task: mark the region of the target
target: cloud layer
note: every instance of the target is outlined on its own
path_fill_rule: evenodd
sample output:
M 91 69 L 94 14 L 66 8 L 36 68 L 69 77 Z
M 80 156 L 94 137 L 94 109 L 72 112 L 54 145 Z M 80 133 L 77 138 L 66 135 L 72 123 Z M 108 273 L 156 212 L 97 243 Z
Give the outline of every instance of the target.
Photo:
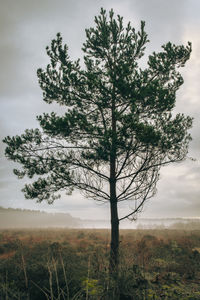
M 35 116 L 45 111 L 50 111 L 57 108 L 53 108 L 42 102 L 42 94 L 38 85 L 36 73 L 37 68 L 46 66 L 48 60 L 45 52 L 45 48 L 55 36 L 57 32 L 61 32 L 64 40 L 69 46 L 70 55 L 74 58 L 81 56 L 81 46 L 85 38 L 85 28 L 93 25 L 94 16 L 98 14 L 102 6 L 108 9 L 113 8 L 116 13 L 123 15 L 125 21 L 130 21 L 135 27 L 139 27 L 140 20 L 146 20 L 146 28 L 151 42 L 147 48 L 147 53 L 160 50 L 160 46 L 169 40 L 177 44 L 185 43 L 189 40 L 193 43 L 193 51 L 191 59 L 183 71 L 185 83 L 177 95 L 177 105 L 176 110 L 194 117 L 194 125 L 191 131 L 193 138 L 189 155 L 197 158 L 197 162 L 188 161 L 178 165 L 171 166 L 162 170 L 157 196 L 146 205 L 143 216 L 178 216 L 200 216 L 200 190 L 199 186 L 200 174 L 199 155 L 200 143 L 199 133 L 200 105 L 199 96 L 200 60 L 199 56 L 200 46 L 199 28 L 200 22 L 198 13 L 200 9 L 200 2 L 196 0 L 187 1 L 183 0 L 172 1 L 156 0 L 127 0 L 123 1 L 89 0 L 79 1 L 70 0 L 66 1 L 62 0 L 55 1 L 51 0 L 37 1 L 20 0 L 16 1 L 9 0 L 5 1 L 1 0 L 0 23 L 0 63 L 1 67 L 0 78 L 0 97 L 1 113 L 0 124 L 1 128 L 0 135 L 1 140 L 5 135 L 13 135 L 22 133 L 27 128 L 37 127 Z M 24 183 L 19 181 L 12 175 L 13 163 L 7 161 L 4 156 L 4 146 L 1 142 L 0 188 L 1 192 L 0 205 L 7 207 L 15 207 L 64 211 L 68 212 L 77 217 L 91 217 L 104 218 L 109 216 L 108 206 L 100 207 L 93 202 L 83 199 L 77 192 L 73 197 L 65 196 L 53 205 L 49 207 L 46 203 L 36 204 L 31 200 L 26 201 L 20 190 Z M 129 204 L 122 206 L 122 214 L 128 210 Z

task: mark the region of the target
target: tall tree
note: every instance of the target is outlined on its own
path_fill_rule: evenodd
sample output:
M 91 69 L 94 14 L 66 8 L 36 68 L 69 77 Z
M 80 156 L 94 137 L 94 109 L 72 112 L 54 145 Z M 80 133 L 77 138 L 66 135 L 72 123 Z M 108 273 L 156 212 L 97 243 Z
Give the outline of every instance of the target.
M 112 9 L 107 16 L 106 10 L 101 9 L 100 15 L 95 18 L 95 27 L 86 30 L 86 40 L 82 49 L 84 53 L 83 61 L 71 61 L 68 55 L 68 47 L 62 44 L 62 39 L 60 34 L 51 42 L 51 47 L 47 47 L 47 53 L 50 58 L 50 62 L 45 70 L 39 69 L 37 73 L 45 102 L 49 103 L 56 102 L 63 107 L 63 116 L 53 113 L 49 114 L 45 113 L 37 117 L 41 130 L 37 129 L 27 130 L 21 136 L 7 137 L 3 140 L 7 145 L 6 154 L 8 158 L 21 164 L 23 169 L 13 171 L 19 178 L 36 176 L 36 180 L 31 184 L 26 184 L 23 190 L 26 198 L 36 198 L 39 202 L 45 200 L 52 203 L 58 196 L 58 191 L 64 191 L 70 194 L 74 189 L 81 191 L 86 196 L 98 201 L 109 202 L 111 215 L 111 239 L 110 262 L 111 271 L 116 270 L 118 265 L 119 235 L 119 221 L 128 218 L 133 218 L 142 208 L 144 202 L 155 194 L 160 168 L 172 162 L 180 162 L 185 158 L 188 150 L 188 144 L 191 138 L 188 130 L 192 124 L 192 119 L 182 114 L 172 115 L 171 111 L 175 107 L 176 92 L 183 83 L 183 79 L 177 69 L 184 66 L 191 54 L 191 44 L 178 46 L 168 43 L 162 47 L 162 51 L 149 56 L 147 60 L 147 67 L 140 69 L 139 60 L 144 54 L 145 46 L 148 41 L 147 35 L 144 29 L 145 23 L 141 21 L 141 28 L 137 33 L 129 22 L 124 29 L 122 16 L 115 17 Z M 118 216 L 118 204 L 123 201 L 132 201 L 134 209 L 125 216 Z

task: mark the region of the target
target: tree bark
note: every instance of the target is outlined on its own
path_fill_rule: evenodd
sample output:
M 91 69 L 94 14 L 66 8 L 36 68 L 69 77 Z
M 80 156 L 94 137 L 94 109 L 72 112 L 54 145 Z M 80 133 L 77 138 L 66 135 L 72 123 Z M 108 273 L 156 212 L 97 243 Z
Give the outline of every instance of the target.
M 116 139 L 117 141 L 116 132 L 116 126 L 115 105 L 115 97 L 113 96 L 112 103 L 112 143 L 111 147 L 110 164 L 110 201 L 111 223 L 111 237 L 110 258 L 110 273 L 117 276 L 118 272 L 119 254 L 119 223 L 117 202 L 116 189 Z M 113 95 L 116 93 L 113 90 Z
M 112 199 L 110 203 L 111 217 L 111 237 L 110 256 L 110 272 L 111 274 L 115 274 L 117 277 L 118 272 L 119 256 L 119 221 L 118 216 L 117 201 L 113 199 L 113 202 Z

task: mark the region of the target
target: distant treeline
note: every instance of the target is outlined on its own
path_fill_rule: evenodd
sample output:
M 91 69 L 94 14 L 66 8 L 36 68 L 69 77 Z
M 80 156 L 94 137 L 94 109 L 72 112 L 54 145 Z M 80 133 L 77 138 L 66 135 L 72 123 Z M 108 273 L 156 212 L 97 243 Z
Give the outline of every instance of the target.
M 179 222 L 172 224 L 169 228 L 169 229 L 184 230 L 200 230 L 200 220 L 198 219 L 196 220 L 191 220 L 186 223 Z
M 137 229 L 160 229 L 160 230 L 164 229 L 187 230 L 200 230 L 200 219 L 182 218 L 175 218 L 171 219 L 169 218 L 167 219 L 151 219 L 140 219 L 138 226 L 137 224 Z
M 109 220 L 85 220 L 77 218 L 72 217 L 69 213 L 49 213 L 42 211 L 22 209 L 4 208 L 0 206 L 0 229 L 15 228 L 43 228 L 52 227 L 83 228 L 110 228 Z M 200 230 L 200 219 L 184 218 L 139 218 L 134 222 L 127 222 L 121 224 L 121 229 L 127 228 L 138 229 L 165 229 L 190 230 Z
M 27 228 L 50 227 L 78 227 L 80 226 L 81 220 L 77 218 L 73 218 L 70 214 L 66 213 L 49 213 L 41 211 L 29 210 L 20 209 L 6 208 L 0 207 L 0 228 Z

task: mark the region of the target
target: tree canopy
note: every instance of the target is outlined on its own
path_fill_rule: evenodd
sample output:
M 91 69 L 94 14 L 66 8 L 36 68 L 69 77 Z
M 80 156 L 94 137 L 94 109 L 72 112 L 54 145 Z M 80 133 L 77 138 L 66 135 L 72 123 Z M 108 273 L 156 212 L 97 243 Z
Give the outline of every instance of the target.
M 148 57 L 146 67 L 141 67 L 140 60 L 144 54 L 146 44 L 149 42 L 145 29 L 145 24 L 143 21 L 138 32 L 128 23 L 124 28 L 123 19 L 119 14 L 116 18 L 112 9 L 109 14 L 102 8 L 100 14 L 95 19 L 95 26 L 86 30 L 86 40 L 82 47 L 83 59 L 72 61 L 68 54 L 68 47 L 62 43 L 62 35 L 58 34 L 46 51 L 50 61 L 45 70 L 41 69 L 37 72 L 40 86 L 43 91 L 43 100 L 50 104 L 55 102 L 63 107 L 63 114 L 45 113 L 37 117 L 41 129 L 26 130 L 21 136 L 7 137 L 3 140 L 7 145 L 6 154 L 8 158 L 21 164 L 22 168 L 13 170 L 20 179 L 26 175 L 30 178 L 36 177 L 32 184 L 26 184 L 23 190 L 27 198 L 35 198 L 39 201 L 46 200 L 51 203 L 57 198 L 60 190 L 70 194 L 75 188 L 87 196 L 98 201 L 107 201 L 116 207 L 115 212 L 111 217 L 117 225 L 119 220 L 133 216 L 141 209 L 145 201 L 155 194 L 160 168 L 172 162 L 180 162 L 186 157 L 191 136 L 188 131 L 192 124 L 192 119 L 187 116 L 172 113 L 176 100 L 176 92 L 184 82 L 178 68 L 183 67 L 191 54 L 191 44 L 177 46 L 169 42 L 162 46 L 161 52 L 154 53 Z M 134 201 L 133 210 L 128 215 L 118 217 L 117 203 L 127 200 Z

